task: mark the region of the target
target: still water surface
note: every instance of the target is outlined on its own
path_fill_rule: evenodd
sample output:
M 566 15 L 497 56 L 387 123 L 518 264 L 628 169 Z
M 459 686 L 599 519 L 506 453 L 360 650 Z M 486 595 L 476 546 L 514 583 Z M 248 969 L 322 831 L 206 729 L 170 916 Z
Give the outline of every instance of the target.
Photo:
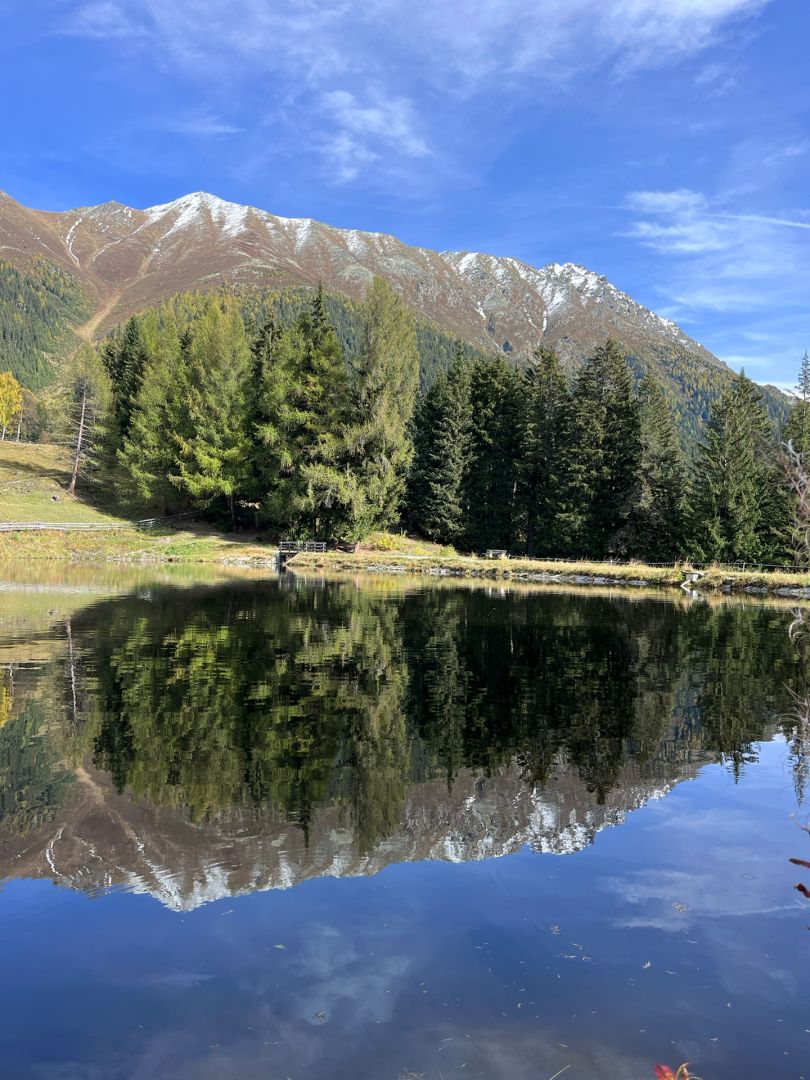
M 397 581 L 306 582 L 293 578 L 199 583 L 72 576 L 20 590 L 6 567 L 0 592 L 0 956 L 0 1077 L 15 1078 L 238 1080 L 443 1080 L 466 1075 L 496 1079 L 653 1078 L 655 1063 L 690 1060 L 704 1080 L 810 1078 L 810 907 L 792 888 L 802 874 L 788 858 L 810 856 L 802 798 L 803 763 L 783 719 L 807 684 L 808 664 L 788 637 L 788 606 L 587 593 L 416 586 Z

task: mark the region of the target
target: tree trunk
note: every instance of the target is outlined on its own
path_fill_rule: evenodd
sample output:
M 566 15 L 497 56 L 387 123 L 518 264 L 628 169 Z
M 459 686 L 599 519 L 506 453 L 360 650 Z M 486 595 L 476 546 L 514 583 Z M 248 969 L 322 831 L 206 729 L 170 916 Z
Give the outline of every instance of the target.
M 68 491 L 68 495 L 73 495 L 75 491 L 79 468 L 84 433 L 87 391 L 85 387 L 82 396 L 82 404 L 76 446 L 72 476 Z
M 227 496 L 228 502 L 228 506 L 230 514 L 231 519 L 231 523 L 232 529 L 235 529 L 236 525 L 235 504 L 234 497 L 232 494 Z
M 21 426 L 23 417 L 23 411 L 22 406 L 19 411 L 17 432 L 16 437 L 16 443 L 20 441 L 21 430 Z
M 6 432 L 6 426 L 4 425 L 2 429 L 2 434 L 0 434 L 0 441 L 4 441 Z

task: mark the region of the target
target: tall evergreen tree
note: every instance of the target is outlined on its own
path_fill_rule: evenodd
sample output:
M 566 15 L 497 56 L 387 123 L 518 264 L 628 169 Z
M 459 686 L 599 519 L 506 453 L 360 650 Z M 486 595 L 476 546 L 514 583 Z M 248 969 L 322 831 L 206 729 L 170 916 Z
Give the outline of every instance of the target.
M 626 551 L 630 517 L 639 497 L 639 473 L 641 450 L 639 406 L 634 393 L 630 368 L 616 341 L 608 340 L 605 345 L 597 348 L 580 373 L 575 387 L 573 441 L 571 453 L 569 500 L 571 504 L 569 529 L 575 549 L 581 554 L 596 557 Z
M 783 431 L 783 441 L 790 443 L 794 451 L 802 455 L 806 454 L 810 448 L 810 358 L 805 350 L 801 364 L 796 391 L 797 399 L 793 405 Z
M 121 444 L 129 434 L 132 414 L 135 407 L 149 353 L 146 340 L 147 328 L 153 332 L 157 329 L 157 321 L 153 311 L 142 317 L 131 316 L 120 331 L 108 337 L 101 351 L 102 360 L 109 376 L 112 393 L 111 422 L 111 435 Z
M 470 398 L 472 419 L 467 467 L 463 486 L 467 520 L 465 542 L 471 549 L 480 551 L 488 548 L 514 550 L 522 540 L 521 458 L 525 415 L 525 391 L 520 374 L 501 356 L 473 361 L 470 372 Z
M 263 419 L 258 431 L 266 450 L 265 464 L 267 487 L 261 509 L 266 520 L 281 530 L 293 529 L 314 536 L 333 536 L 345 522 L 353 491 L 341 462 L 345 457 L 345 431 L 348 415 L 348 380 L 344 354 L 333 329 L 326 323 L 322 291 L 320 287 L 310 307 L 300 314 L 295 324 L 280 331 L 269 346 L 272 359 L 265 364 L 262 405 Z
M 631 553 L 653 562 L 672 561 L 682 553 L 684 538 L 685 467 L 672 414 L 660 386 L 651 375 L 642 382 L 639 396 L 640 408 L 641 442 L 638 500 L 631 514 L 628 542 Z
M 178 489 L 178 460 L 180 440 L 190 435 L 189 416 L 186 407 L 189 364 L 190 332 L 179 334 L 173 310 L 167 308 L 162 311 L 161 324 L 143 373 L 141 384 L 131 417 L 129 432 L 117 454 L 119 463 L 123 466 L 130 494 L 155 505 L 165 512 L 181 508 L 184 496 Z
M 564 504 L 571 447 L 572 398 L 568 383 L 557 354 L 551 349 L 539 348 L 535 353 L 525 375 L 527 412 L 523 453 L 523 474 L 526 505 L 526 539 L 528 554 L 559 555 L 565 548 L 565 539 L 562 530 L 566 519 Z
M 418 403 L 414 419 L 414 453 L 408 485 L 408 515 L 412 526 L 429 538 L 442 543 L 455 543 L 462 537 L 465 527 L 464 480 L 469 452 L 471 417 L 469 363 L 459 342 L 452 368 L 440 373 Z
M 358 538 L 374 530 L 390 526 L 399 519 L 413 448 L 409 429 L 419 381 L 419 360 L 414 319 L 401 296 L 384 279 L 376 277 L 369 288 L 360 310 L 360 337 L 358 354 L 352 365 L 350 380 L 351 420 L 346 432 L 348 462 L 352 477 L 353 494 L 348 525 L 351 537 Z
M 250 353 L 242 320 L 233 302 L 224 303 L 217 297 L 210 297 L 200 320 L 195 324 L 188 352 L 187 409 L 189 430 L 179 440 L 177 484 L 199 504 L 206 505 L 217 499 L 225 499 L 231 519 L 235 522 L 235 500 L 246 492 L 249 476 L 249 440 L 247 430 L 247 383 L 250 370 Z
M 757 562 L 777 555 L 785 544 L 789 511 L 785 483 L 776 466 L 772 427 L 760 393 L 752 381 L 740 372 L 714 403 L 707 427 L 705 442 L 697 461 L 692 493 L 692 533 L 695 550 L 704 558 L 727 562 L 742 561 Z

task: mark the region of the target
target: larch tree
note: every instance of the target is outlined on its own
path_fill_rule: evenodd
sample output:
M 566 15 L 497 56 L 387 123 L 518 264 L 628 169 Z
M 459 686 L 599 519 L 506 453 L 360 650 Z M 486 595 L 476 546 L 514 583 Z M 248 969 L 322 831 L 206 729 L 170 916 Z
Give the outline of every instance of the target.
M 251 365 L 251 356 L 243 322 L 234 302 L 211 296 L 207 301 L 202 315 L 194 325 L 188 349 L 186 393 L 187 432 L 179 437 L 179 448 L 177 482 L 180 489 L 201 505 L 208 505 L 217 500 L 225 500 L 232 523 L 236 521 L 236 499 L 244 494 L 248 486 L 250 441 L 247 430 L 247 386 Z
M 23 404 L 23 394 L 19 383 L 11 371 L 0 372 L 0 441 L 5 439 L 7 430 L 16 420 L 21 419 Z
M 351 419 L 346 432 L 348 461 L 354 489 L 349 524 L 351 538 L 358 538 L 376 529 L 385 528 L 398 521 L 413 450 L 410 427 L 419 381 L 419 359 L 414 318 L 401 295 L 382 278 L 377 277 L 372 282 L 361 305 L 359 347 L 350 370 Z
M 801 364 L 796 390 L 797 399 L 793 404 L 782 434 L 783 441 L 789 443 L 796 454 L 805 455 L 810 449 L 810 358 L 805 351 Z
M 777 472 L 772 427 L 760 393 L 752 381 L 741 372 L 724 390 L 713 406 L 696 466 L 691 496 L 693 546 L 704 558 L 722 561 L 760 561 L 773 551 L 787 523 L 779 520 L 788 509 L 784 480 Z

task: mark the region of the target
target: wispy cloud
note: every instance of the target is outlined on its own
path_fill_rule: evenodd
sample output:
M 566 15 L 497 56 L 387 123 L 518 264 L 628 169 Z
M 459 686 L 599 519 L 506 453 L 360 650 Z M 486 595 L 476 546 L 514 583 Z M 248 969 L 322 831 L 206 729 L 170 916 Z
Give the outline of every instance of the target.
M 66 31 L 79 36 L 102 39 L 111 38 L 137 38 L 142 37 L 143 31 L 137 20 L 131 18 L 125 6 L 116 0 L 93 0 L 78 8 L 63 26 Z
M 269 81 L 275 112 L 301 141 L 334 162 L 333 173 L 338 180 L 352 181 L 364 167 L 385 168 L 394 158 L 433 161 L 446 142 L 445 117 L 454 104 L 484 93 L 494 100 L 524 100 L 546 82 L 562 83 L 603 64 L 617 74 L 673 62 L 707 47 L 733 21 L 758 14 L 771 0 L 631 0 L 545 0 L 540 11 L 535 0 L 505 0 L 489 5 L 473 0 L 452 0 L 444 4 L 415 5 L 405 0 L 369 0 L 361 7 L 342 0 L 293 0 L 283 5 L 254 0 L 91 0 L 76 7 L 61 31 L 96 39 L 125 40 L 143 47 L 143 60 L 196 82 L 206 106 L 228 118 L 227 105 Z
M 200 115 L 194 116 L 161 119 L 155 126 L 167 132 L 201 138 L 213 138 L 239 134 L 244 132 L 244 128 L 213 115 Z
M 683 190 L 631 192 L 626 202 L 634 216 L 625 234 L 666 259 L 659 262 L 660 278 L 658 288 L 672 317 L 688 325 L 707 316 L 728 316 L 733 320 L 726 332 L 718 331 L 714 349 L 731 367 L 752 367 L 765 373 L 780 362 L 791 365 L 804 347 L 804 336 L 809 332 L 806 297 L 810 292 L 810 246 L 804 236 L 810 228 L 810 211 L 800 209 L 788 214 L 757 213 L 729 206 L 738 193 L 726 193 L 712 198 L 701 192 Z

